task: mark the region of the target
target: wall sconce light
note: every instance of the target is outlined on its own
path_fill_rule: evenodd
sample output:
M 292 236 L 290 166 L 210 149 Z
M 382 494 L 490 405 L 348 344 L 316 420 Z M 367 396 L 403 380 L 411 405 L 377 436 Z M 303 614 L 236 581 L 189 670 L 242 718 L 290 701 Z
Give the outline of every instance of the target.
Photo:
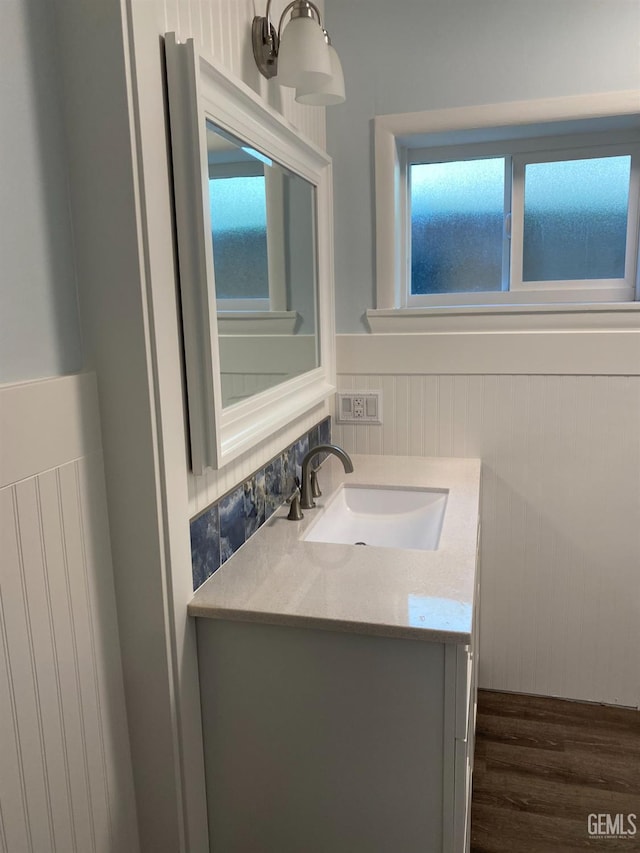
M 282 85 L 296 89 L 296 102 L 321 107 L 345 102 L 344 76 L 339 58 L 323 25 L 320 13 L 316 5 L 308 0 L 294 0 L 287 5 L 281 15 L 277 31 L 271 22 L 269 14 L 272 0 L 267 1 L 266 17 L 253 17 L 252 38 L 254 57 L 260 71 L 267 79 L 278 75 L 278 82 Z M 290 11 L 291 18 L 283 31 L 283 22 Z

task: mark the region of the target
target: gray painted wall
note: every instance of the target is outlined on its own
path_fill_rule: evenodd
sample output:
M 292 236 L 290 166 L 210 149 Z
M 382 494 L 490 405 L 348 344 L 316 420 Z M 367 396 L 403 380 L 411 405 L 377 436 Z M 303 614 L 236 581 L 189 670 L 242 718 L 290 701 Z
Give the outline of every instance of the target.
M 640 0 L 395 0 L 326 0 L 326 22 L 343 64 L 347 88 L 347 103 L 327 110 L 327 148 L 334 161 L 335 190 L 336 315 L 338 333 L 363 331 L 362 314 L 374 305 L 374 226 L 371 119 L 376 115 L 450 107 L 640 88 Z
M 72 225 L 69 208 L 67 158 L 54 32 L 55 18 L 52 4 L 38 0 L 2 0 L 0 10 L 3 38 L 0 66 L 0 255 L 2 266 L 0 281 L 0 383 L 21 381 L 75 372 L 81 368 L 83 362 L 74 265 Z

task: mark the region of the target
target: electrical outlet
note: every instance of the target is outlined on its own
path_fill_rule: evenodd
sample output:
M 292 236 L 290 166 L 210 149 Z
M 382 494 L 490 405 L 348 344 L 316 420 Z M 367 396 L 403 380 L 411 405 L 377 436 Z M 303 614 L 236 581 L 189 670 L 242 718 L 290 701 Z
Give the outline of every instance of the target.
M 382 424 L 382 393 L 379 389 L 375 391 L 359 391 L 337 392 L 336 423 L 357 423 Z

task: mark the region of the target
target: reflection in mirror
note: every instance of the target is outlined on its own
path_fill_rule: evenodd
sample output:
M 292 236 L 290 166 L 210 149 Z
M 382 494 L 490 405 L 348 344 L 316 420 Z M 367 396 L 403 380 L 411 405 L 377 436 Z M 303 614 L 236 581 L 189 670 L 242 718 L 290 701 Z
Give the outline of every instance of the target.
M 319 366 L 317 323 L 317 260 L 316 256 L 315 187 L 307 181 L 206 120 L 210 213 L 217 312 L 223 409 L 231 405 Z

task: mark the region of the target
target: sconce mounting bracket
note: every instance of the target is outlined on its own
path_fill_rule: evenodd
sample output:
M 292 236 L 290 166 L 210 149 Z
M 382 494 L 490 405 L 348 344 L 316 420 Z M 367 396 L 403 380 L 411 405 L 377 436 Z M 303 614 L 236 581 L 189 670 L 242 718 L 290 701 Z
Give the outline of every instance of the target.
M 254 16 L 252 27 L 252 40 L 253 52 L 256 63 L 262 75 L 268 79 L 274 77 L 277 73 L 278 37 L 276 30 L 267 17 Z

